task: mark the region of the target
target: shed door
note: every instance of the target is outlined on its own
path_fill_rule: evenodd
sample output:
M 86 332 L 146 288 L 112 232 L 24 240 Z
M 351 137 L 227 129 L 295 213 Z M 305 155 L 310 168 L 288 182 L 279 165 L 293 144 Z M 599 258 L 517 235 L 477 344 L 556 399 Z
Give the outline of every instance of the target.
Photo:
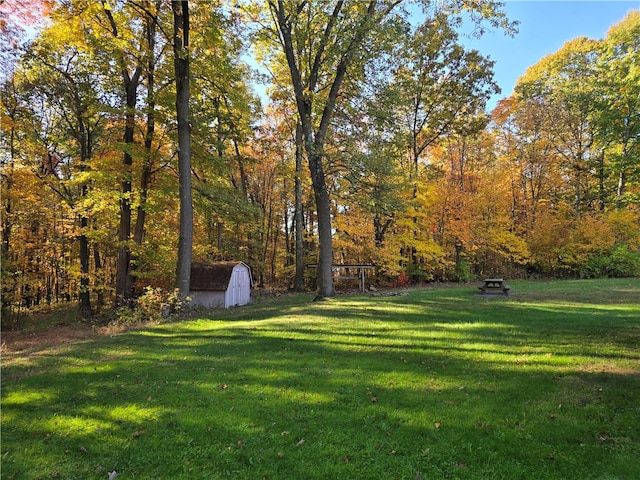
M 227 307 L 241 305 L 249 302 L 244 300 L 245 294 L 244 292 L 247 287 L 245 285 L 245 277 L 246 273 L 244 268 L 239 267 L 235 267 L 232 273 L 229 283 L 227 293 Z
M 233 305 L 243 305 L 249 303 L 250 299 L 250 284 L 249 275 L 247 269 L 242 266 L 238 266 L 234 269 L 231 281 L 232 297 Z

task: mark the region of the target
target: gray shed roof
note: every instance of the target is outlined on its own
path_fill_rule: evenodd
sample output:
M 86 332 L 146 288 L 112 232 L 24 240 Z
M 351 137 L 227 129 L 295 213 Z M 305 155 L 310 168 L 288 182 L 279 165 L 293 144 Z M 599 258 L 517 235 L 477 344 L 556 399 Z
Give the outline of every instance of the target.
M 190 287 L 191 290 L 220 291 L 226 291 L 234 268 L 238 265 L 245 263 L 238 261 L 224 261 L 212 263 L 200 263 L 196 262 L 192 263 Z

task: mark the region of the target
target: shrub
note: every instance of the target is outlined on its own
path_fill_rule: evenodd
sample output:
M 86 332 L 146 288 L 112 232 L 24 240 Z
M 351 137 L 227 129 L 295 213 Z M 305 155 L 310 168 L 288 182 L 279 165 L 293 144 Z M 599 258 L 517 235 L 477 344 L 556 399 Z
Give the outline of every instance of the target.
M 116 312 L 116 319 L 115 323 L 120 324 L 142 323 L 161 320 L 170 314 L 181 310 L 184 305 L 178 294 L 178 289 L 168 292 L 160 288 L 154 288 L 149 286 L 145 288 L 144 293 L 137 298 L 133 307 L 134 308 L 124 307 L 119 308 Z
M 607 265 L 607 276 L 612 277 L 633 277 L 640 276 L 640 252 L 630 250 L 627 245 L 618 245 L 613 249 L 609 255 Z
M 617 245 L 604 254 L 591 256 L 581 271 L 581 276 L 587 278 L 610 277 L 633 277 L 640 276 L 640 252 L 635 251 L 630 249 L 625 243 L 621 245 Z
M 458 282 L 465 283 L 470 282 L 474 280 L 474 275 L 472 274 L 471 267 L 468 262 L 464 260 L 460 260 L 455 267 L 455 278 Z
M 411 279 L 408 275 L 403 272 L 401 272 L 395 281 L 391 283 L 391 287 L 393 288 L 404 287 L 411 285 Z

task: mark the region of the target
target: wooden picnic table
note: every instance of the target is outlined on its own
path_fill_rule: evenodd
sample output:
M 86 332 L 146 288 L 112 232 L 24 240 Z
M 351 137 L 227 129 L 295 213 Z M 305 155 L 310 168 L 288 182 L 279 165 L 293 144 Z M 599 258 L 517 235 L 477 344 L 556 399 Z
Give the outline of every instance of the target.
M 503 294 L 508 295 L 510 288 L 509 286 L 504 284 L 504 278 L 485 278 L 483 284 L 478 287 L 481 293 L 487 293 L 487 291 L 496 290 L 501 290 Z

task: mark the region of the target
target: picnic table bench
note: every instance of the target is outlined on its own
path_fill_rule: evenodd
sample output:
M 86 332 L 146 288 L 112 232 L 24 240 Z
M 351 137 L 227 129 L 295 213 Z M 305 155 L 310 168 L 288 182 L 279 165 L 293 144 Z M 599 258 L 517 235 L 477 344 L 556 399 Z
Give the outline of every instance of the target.
M 478 287 L 481 293 L 486 293 L 491 290 L 502 290 L 502 294 L 509 295 L 510 286 L 504 284 L 504 278 L 485 278 L 483 284 Z

